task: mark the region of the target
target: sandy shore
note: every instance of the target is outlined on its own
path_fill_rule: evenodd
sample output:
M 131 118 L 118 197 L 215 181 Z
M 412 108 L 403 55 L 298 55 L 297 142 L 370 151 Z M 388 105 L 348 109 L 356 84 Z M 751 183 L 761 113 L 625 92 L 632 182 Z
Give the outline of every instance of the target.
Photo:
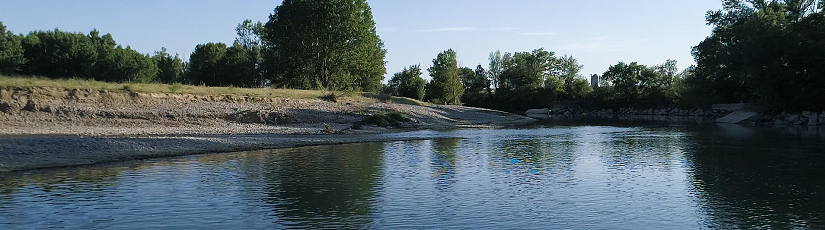
M 430 136 L 413 135 L 403 132 L 428 129 L 473 128 L 489 128 L 532 123 L 536 120 L 522 116 L 491 110 L 459 106 L 426 106 L 388 103 L 366 98 L 343 98 L 335 102 L 313 99 L 257 98 L 230 96 L 208 96 L 169 94 L 149 94 L 119 91 L 115 92 L 69 89 L 0 87 L 0 172 L 27 170 L 54 167 L 82 165 L 140 159 L 198 154 L 362 142 L 379 142 L 435 138 Z M 413 120 L 394 128 L 367 126 L 358 129 L 352 126 L 372 114 L 391 112 L 399 112 Z

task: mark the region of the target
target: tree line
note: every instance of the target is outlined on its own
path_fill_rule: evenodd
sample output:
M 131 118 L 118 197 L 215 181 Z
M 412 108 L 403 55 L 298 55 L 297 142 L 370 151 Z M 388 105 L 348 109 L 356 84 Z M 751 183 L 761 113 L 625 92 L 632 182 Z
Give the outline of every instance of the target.
M 238 36 L 232 45 L 217 42 L 197 45 L 188 62 L 183 62 L 178 55 L 173 56 L 163 49 L 151 55 L 139 53 L 128 46 L 124 47 L 116 42 L 110 34 L 101 35 L 96 29 L 87 34 L 61 31 L 57 29 L 49 31 L 33 31 L 26 35 L 11 33 L 0 21 L 0 73 L 9 75 L 40 76 L 51 78 L 74 78 L 116 82 L 146 82 L 183 83 L 211 86 L 269 87 L 284 88 L 374 91 L 380 88 L 385 70 L 383 42 L 377 35 L 370 7 L 365 0 L 285 0 L 270 16 L 270 20 L 264 23 L 247 20 L 239 24 L 236 30 Z
M 685 97 L 695 101 L 716 103 L 745 102 L 758 102 L 769 108 L 786 111 L 813 110 L 825 110 L 825 48 L 825 1 L 817 0 L 726 0 L 722 10 L 710 11 L 706 16 L 708 24 L 713 26 L 712 34 L 692 49 L 692 53 L 697 63 L 691 74 L 684 79 L 690 88 Z
M 617 62 L 598 77 L 600 87 L 592 88 L 580 71 L 582 67 L 575 58 L 542 49 L 519 52 L 491 52 L 486 70 L 481 64 L 473 68 L 457 66 L 456 52 L 448 49 L 436 55 L 428 71 L 432 80 L 423 80 L 421 65 L 412 65 L 393 75 L 386 86 L 381 84 L 385 68 L 383 43 L 377 34 L 370 7 L 365 0 L 285 0 L 273 12 L 266 23 L 245 21 L 236 28 L 237 38 L 232 45 L 221 43 L 198 44 L 186 63 L 162 49 L 152 54 L 143 54 L 116 43 L 110 34 L 101 35 L 96 29 L 86 34 L 56 30 L 15 35 L 0 24 L 0 73 L 58 78 L 78 78 L 111 81 L 185 83 L 198 85 L 372 91 L 429 101 L 439 104 L 459 104 L 513 111 L 564 104 L 598 108 L 619 107 L 706 107 L 713 103 L 757 102 L 777 110 L 825 109 L 825 75 L 825 0 L 725 0 L 721 10 L 707 12 L 707 23 L 714 28 L 711 34 L 691 50 L 697 64 L 679 72 L 675 61 L 669 60 L 661 64 L 647 66 L 632 62 Z
M 591 108 L 607 108 L 708 107 L 714 103 L 738 103 L 743 102 L 760 103 L 766 108 L 776 111 L 825 110 L 825 68 L 825 1 L 809 0 L 725 0 L 723 10 L 708 11 L 707 21 L 713 28 L 712 34 L 691 50 L 697 64 L 680 72 L 675 60 L 668 60 L 662 64 L 647 66 L 632 62 L 620 62 L 611 66 L 597 78 L 600 86 L 593 89 L 579 72 L 582 68 L 572 56 L 558 56 L 554 53 L 540 49 L 531 51 L 502 54 L 498 51 L 491 53 L 487 71 L 480 65 L 474 70 L 462 66 L 456 71 L 438 71 L 443 62 L 440 55 L 432 62 L 437 74 L 431 73 L 432 81 L 423 87 L 418 86 L 422 80 L 408 81 L 421 74 L 417 65 L 394 75 L 386 91 L 397 95 L 430 100 L 434 102 L 460 104 L 519 112 L 525 109 L 567 104 Z M 457 97 L 444 95 L 440 90 L 444 85 L 462 86 L 464 94 Z M 416 82 L 415 93 L 407 93 L 405 82 Z M 447 82 L 441 75 L 446 74 L 450 76 Z

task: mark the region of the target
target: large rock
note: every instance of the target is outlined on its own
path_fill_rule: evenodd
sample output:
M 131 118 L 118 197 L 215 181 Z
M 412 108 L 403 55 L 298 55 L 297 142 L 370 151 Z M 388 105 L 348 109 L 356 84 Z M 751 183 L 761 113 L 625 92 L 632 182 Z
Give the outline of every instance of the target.
M 825 112 L 821 112 L 823 113 L 818 113 L 820 114 L 819 116 L 819 120 L 820 124 L 825 124 Z
M 809 118 L 808 125 L 810 126 L 814 126 L 819 125 L 820 121 L 820 114 L 816 113 L 812 113 Z
M 806 118 L 811 116 L 812 112 L 808 111 L 803 111 L 801 114 L 802 117 L 806 117 Z
M 792 115 L 788 115 L 785 119 L 787 121 L 791 123 L 794 123 L 800 120 L 800 116 L 799 115 L 791 114 Z
M 738 124 L 745 124 L 751 121 L 757 117 L 758 115 L 757 113 L 748 111 L 736 111 L 716 120 L 717 123 Z

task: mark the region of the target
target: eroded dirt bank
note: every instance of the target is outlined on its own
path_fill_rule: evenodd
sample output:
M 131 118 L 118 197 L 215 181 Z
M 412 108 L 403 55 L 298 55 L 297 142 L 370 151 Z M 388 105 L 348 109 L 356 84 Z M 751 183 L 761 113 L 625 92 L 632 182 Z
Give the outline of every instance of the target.
M 423 106 L 387 103 L 367 98 L 344 98 L 334 102 L 316 99 L 262 98 L 229 95 L 219 96 L 208 96 L 176 94 L 141 93 L 122 91 L 87 90 L 79 89 L 0 87 L 0 134 L 55 134 L 78 135 L 159 135 L 182 134 L 309 134 L 324 133 L 326 123 L 336 131 L 345 130 L 350 133 L 376 133 L 388 131 L 377 127 L 367 127 L 363 130 L 348 129 L 355 123 L 364 119 L 367 115 L 391 111 L 397 111 L 416 121 L 403 125 L 407 129 L 417 129 L 437 127 L 498 125 L 533 122 L 529 118 L 485 109 L 457 106 Z

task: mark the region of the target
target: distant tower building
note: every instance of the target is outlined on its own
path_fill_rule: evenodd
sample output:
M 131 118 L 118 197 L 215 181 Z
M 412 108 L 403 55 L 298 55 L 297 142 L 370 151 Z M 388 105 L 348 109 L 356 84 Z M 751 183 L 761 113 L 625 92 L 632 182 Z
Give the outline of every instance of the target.
M 596 90 L 599 86 L 599 76 L 597 74 L 593 74 L 590 81 L 592 89 Z

